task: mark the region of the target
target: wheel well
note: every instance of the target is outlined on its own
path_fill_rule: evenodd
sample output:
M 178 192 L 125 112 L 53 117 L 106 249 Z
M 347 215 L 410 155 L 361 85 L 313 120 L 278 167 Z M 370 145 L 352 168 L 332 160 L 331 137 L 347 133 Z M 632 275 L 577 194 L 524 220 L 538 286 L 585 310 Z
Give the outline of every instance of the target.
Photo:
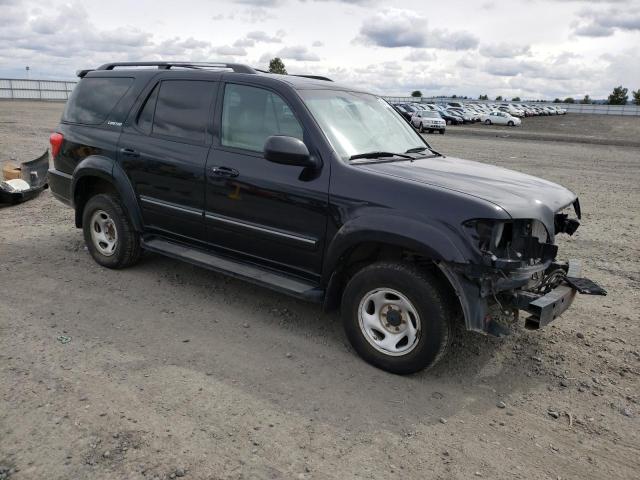
M 110 193 L 117 194 L 117 191 L 114 185 L 110 182 L 102 178 L 94 176 L 85 176 L 80 179 L 75 187 L 74 194 L 75 219 L 76 227 L 81 228 L 82 226 L 82 219 L 84 208 L 89 199 L 94 196 L 101 193 Z
M 357 271 L 370 264 L 381 260 L 414 263 L 427 270 L 437 279 L 447 295 L 451 306 L 457 317 L 462 317 L 462 309 L 454 288 L 436 264 L 436 260 L 425 255 L 393 244 L 373 242 L 363 242 L 349 249 L 341 258 L 339 263 L 340 267 L 332 275 L 326 290 L 324 305 L 326 312 L 339 308 L 343 292 L 349 280 Z

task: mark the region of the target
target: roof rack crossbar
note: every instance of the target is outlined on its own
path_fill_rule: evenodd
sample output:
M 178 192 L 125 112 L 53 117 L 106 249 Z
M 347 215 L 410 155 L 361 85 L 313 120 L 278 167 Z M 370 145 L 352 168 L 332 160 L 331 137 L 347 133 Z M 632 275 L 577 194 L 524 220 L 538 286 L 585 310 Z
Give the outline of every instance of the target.
M 187 62 L 159 61 L 157 62 L 117 62 L 104 64 L 97 68 L 97 70 L 112 70 L 117 67 L 156 67 L 159 69 L 169 69 L 173 67 L 192 68 L 225 68 L 230 69 L 234 72 L 239 73 L 243 73 L 256 74 L 255 70 L 249 66 L 243 64 L 220 62 Z

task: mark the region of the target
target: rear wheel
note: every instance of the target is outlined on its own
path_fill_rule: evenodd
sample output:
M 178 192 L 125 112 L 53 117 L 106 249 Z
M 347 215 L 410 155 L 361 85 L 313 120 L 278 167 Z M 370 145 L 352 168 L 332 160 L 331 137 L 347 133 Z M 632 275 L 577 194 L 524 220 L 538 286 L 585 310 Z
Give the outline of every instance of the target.
M 375 366 L 392 373 L 403 374 L 413 373 L 435 364 L 446 353 L 451 335 L 451 314 L 445 291 L 437 278 L 413 264 L 389 262 L 380 262 L 365 267 L 354 275 L 348 283 L 342 298 L 342 317 L 346 334 L 354 348 L 363 359 Z
M 508 126 L 514 126 L 514 122 L 512 121 L 508 121 Z
M 132 224 L 120 200 L 116 195 L 108 194 L 100 194 L 93 197 L 87 202 L 83 212 L 83 230 L 85 242 L 90 253 L 96 262 L 103 266 L 116 269 L 128 267 L 138 261 L 141 250 L 139 237 Z

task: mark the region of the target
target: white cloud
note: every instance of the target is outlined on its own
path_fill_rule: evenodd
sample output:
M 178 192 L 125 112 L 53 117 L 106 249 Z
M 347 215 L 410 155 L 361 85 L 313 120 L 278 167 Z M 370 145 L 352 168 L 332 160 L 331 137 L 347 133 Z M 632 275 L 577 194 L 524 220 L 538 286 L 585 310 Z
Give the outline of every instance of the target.
M 591 94 L 592 98 L 604 98 L 618 83 L 636 90 L 640 65 L 638 17 L 640 0 L 612 1 L 511 0 L 508 10 L 497 0 L 483 0 L 464 11 L 450 3 L 397 0 L 390 9 L 383 0 L 221 0 L 191 0 L 178 8 L 168 0 L 156 0 L 151 10 L 146 2 L 129 2 L 126 17 L 120 10 L 97 0 L 0 0 L 0 76 L 24 77 L 26 64 L 30 66 L 32 78 L 72 78 L 76 70 L 119 60 L 150 60 L 237 61 L 264 68 L 272 57 L 281 55 L 290 73 L 315 73 L 379 93 L 404 94 L 417 89 L 428 95 L 452 94 L 476 96 L 481 93 L 532 98 Z M 517 8 L 517 20 L 512 19 Z
M 475 48 L 479 41 L 470 33 L 463 31 L 452 32 L 442 29 L 427 29 L 427 19 L 414 11 L 394 8 L 388 8 L 382 10 L 373 16 L 365 20 L 360 30 L 359 42 L 366 44 L 390 48 L 405 47 L 426 48 L 435 48 L 447 50 L 463 50 Z

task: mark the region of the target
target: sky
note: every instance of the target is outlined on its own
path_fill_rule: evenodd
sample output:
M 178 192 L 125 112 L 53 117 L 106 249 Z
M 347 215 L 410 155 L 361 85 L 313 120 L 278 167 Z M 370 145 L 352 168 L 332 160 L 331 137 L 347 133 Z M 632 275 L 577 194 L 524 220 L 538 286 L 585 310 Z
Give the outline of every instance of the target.
M 380 94 L 405 96 L 415 89 L 428 96 L 457 94 L 475 97 L 481 94 L 532 99 L 576 97 L 604 98 L 620 83 L 632 90 L 640 89 L 640 0 L 448 0 L 444 1 L 340 0 L 92 0 L 80 1 L 0 0 L 0 78 L 27 78 L 26 66 L 30 66 L 29 78 L 52 79 L 73 79 L 77 70 L 115 61 L 172 60 L 239 62 L 266 69 L 270 58 L 281 56 L 289 73 L 318 74 Z

